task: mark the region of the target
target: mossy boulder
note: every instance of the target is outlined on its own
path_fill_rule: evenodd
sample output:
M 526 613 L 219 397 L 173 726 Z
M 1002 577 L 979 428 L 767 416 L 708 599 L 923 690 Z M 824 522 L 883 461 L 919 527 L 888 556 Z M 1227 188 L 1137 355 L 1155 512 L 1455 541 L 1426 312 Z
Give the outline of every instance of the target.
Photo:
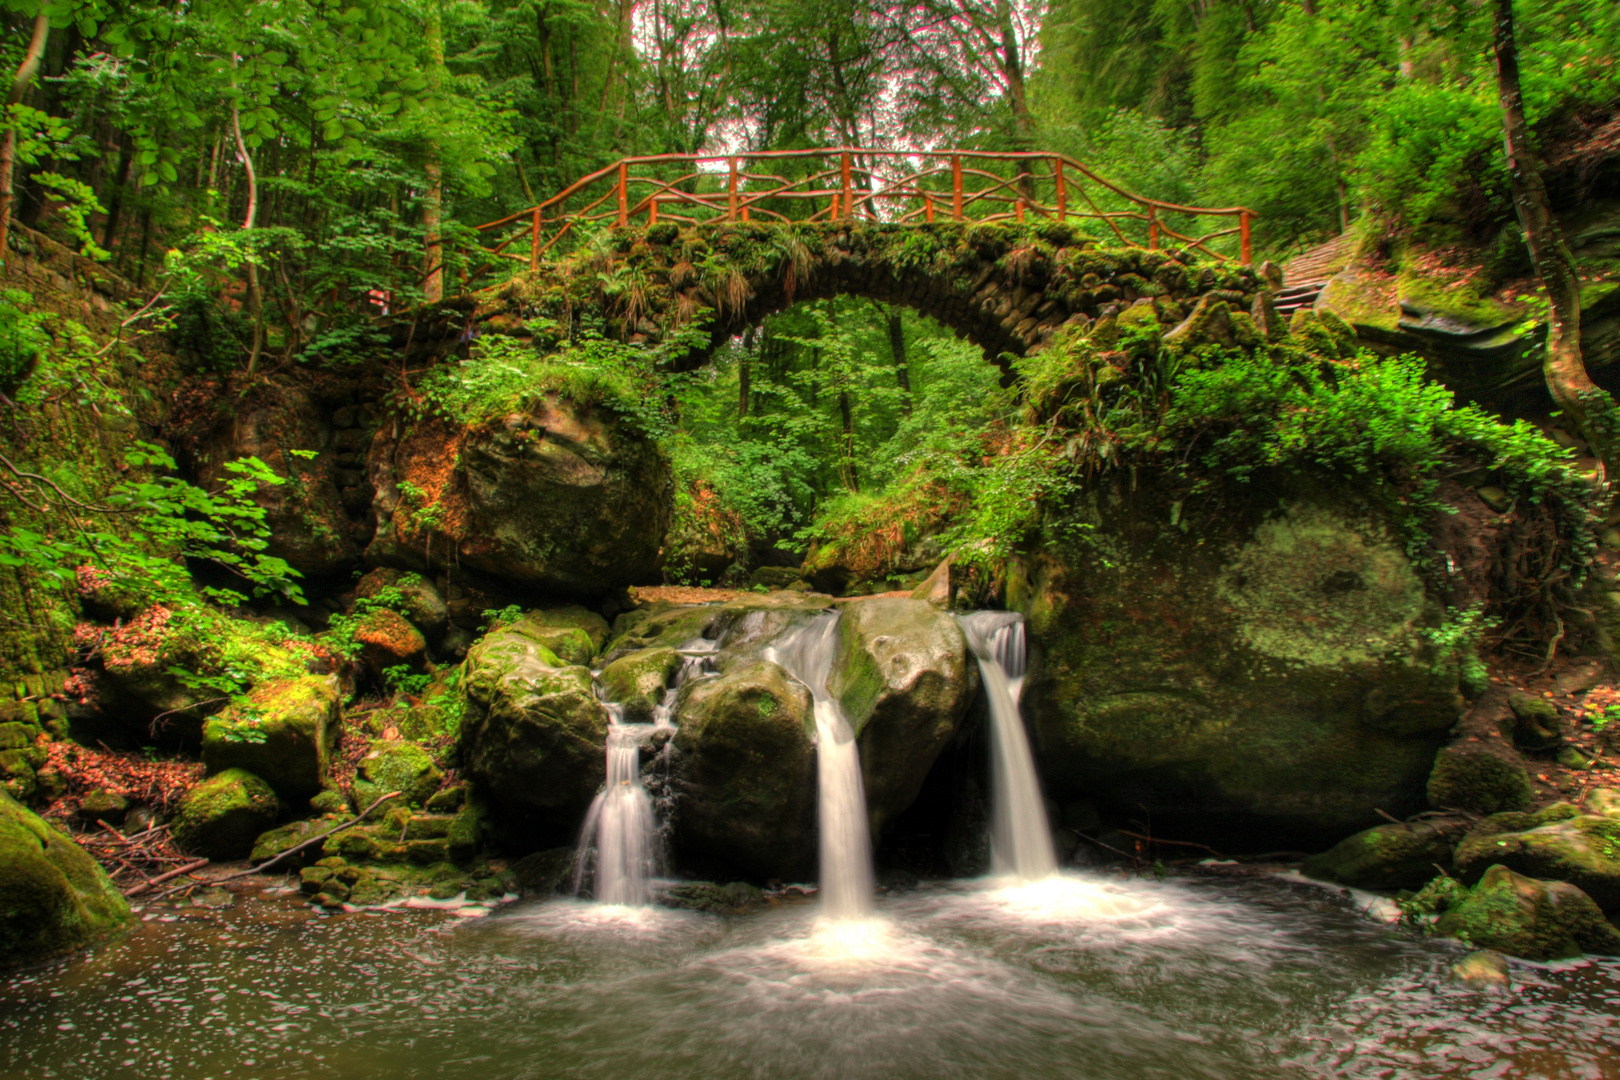
M 1584 811 L 1591 814 L 1620 818 L 1620 790 L 1608 788 L 1596 788 L 1588 793 L 1583 803 Z
M 376 568 L 362 577 L 356 587 L 356 597 L 363 599 L 373 597 L 387 590 L 397 592 L 402 615 L 432 643 L 438 642 L 449 627 L 449 607 L 435 587 L 419 575 L 390 568 Z
M 683 664 L 683 657 L 671 648 L 656 648 L 628 653 L 611 662 L 603 669 L 599 680 L 608 701 L 617 703 L 623 707 L 625 719 L 631 722 L 649 722 Z
M 362 808 L 388 792 L 399 791 L 406 806 L 420 807 L 436 792 L 444 776 L 426 751 L 413 743 L 403 740 L 376 741 L 358 764 L 354 792 Z
M 828 682 L 828 691 L 838 698 L 858 738 L 867 805 L 876 832 L 912 804 L 940 751 L 949 743 L 980 690 L 979 673 L 957 621 L 928 602 L 906 598 L 880 598 L 847 604 L 838 625 L 839 647 Z
M 1440 916 L 1434 927 L 1437 934 L 1458 938 L 1477 948 L 1493 949 L 1511 956 L 1540 961 L 1577 956 L 1584 952 L 1620 956 L 1620 932 L 1607 922 L 1597 904 L 1577 887 L 1561 881 L 1543 881 L 1521 875 L 1502 865 L 1492 865 L 1465 897 Z
M 201 756 L 210 774 L 234 768 L 245 769 L 269 783 L 283 801 L 294 804 L 307 800 L 319 792 L 327 780 L 330 759 L 339 738 L 341 726 L 341 690 L 334 676 L 310 676 L 267 682 L 253 689 L 245 702 L 235 704 L 204 722 Z
M 1562 728 L 1558 709 L 1551 700 L 1522 692 L 1515 692 L 1509 695 L 1508 701 L 1513 720 L 1510 731 L 1504 732 L 1518 746 L 1534 751 L 1555 749 L 1562 741 Z
M 1532 802 L 1533 790 L 1526 770 L 1508 748 L 1481 742 L 1467 741 L 1444 748 L 1436 758 L 1426 789 L 1428 802 L 1437 809 L 1461 810 L 1490 815 L 1498 812 L 1525 810 Z
M 1581 814 L 1518 832 L 1474 833 L 1458 846 L 1455 857 L 1457 874 L 1465 881 L 1478 881 L 1489 866 L 1499 864 L 1528 876 L 1566 881 L 1576 885 L 1605 911 L 1620 911 L 1620 818 Z
M 97 862 L 70 839 L 0 790 L 0 969 L 42 961 L 81 948 L 129 921 L 129 907 Z
M 292 822 L 264 832 L 257 837 L 248 856 L 250 862 L 262 863 L 323 834 L 351 819 L 352 814 L 325 814 L 319 817 Z M 323 844 L 312 844 L 276 865 L 290 869 L 314 863 L 323 853 Z
M 601 650 L 609 635 L 609 626 L 602 616 L 581 606 L 572 605 L 527 612 L 519 619 L 503 628 L 508 631 L 522 634 L 543 645 L 568 664 L 589 665 Z
M 184 850 L 218 861 L 244 858 L 250 853 L 257 838 L 274 824 L 279 812 L 279 804 L 273 790 L 265 781 L 243 769 L 233 768 L 205 780 L 188 791 L 179 804 L 172 825 L 172 836 Z
M 567 664 L 516 625 L 493 631 L 470 650 L 462 668 L 462 686 L 467 698 L 459 748 L 465 774 L 487 798 L 505 844 L 528 850 L 570 842 L 580 819 L 605 777 L 605 746 L 609 717 L 595 694 L 589 669 Z
M 1384 512 L 1343 489 L 1288 475 L 1268 475 L 1193 504 L 1148 486 L 1098 484 L 1073 510 L 1093 525 L 1084 545 L 1040 553 L 1009 574 L 1008 602 L 1028 617 L 1031 665 L 1022 698 L 1047 796 L 1061 803 L 1083 797 L 1121 818 L 1151 813 L 1155 831 L 1219 845 L 1323 848 L 1375 823 L 1371 807 L 1405 818 L 1425 809 L 1424 786 L 1438 751 L 1463 709 L 1456 668 L 1436 655 L 1425 632 L 1442 621 L 1445 606 L 1430 596 Z
M 407 426 L 374 442 L 368 466 L 376 487 L 377 533 L 366 553 L 374 562 L 402 566 L 464 566 L 530 591 L 595 598 L 638 581 L 655 569 L 673 509 L 673 480 L 669 461 L 656 442 L 608 408 L 576 403 L 557 393 L 537 394 L 525 406 L 454 427 L 434 419 Z
M 682 865 L 724 868 L 754 877 L 795 877 L 811 872 L 815 864 L 816 765 L 811 694 L 775 663 L 759 660 L 738 664 L 719 677 L 688 682 L 677 706 L 675 785 L 679 797 L 674 839 Z
M 392 609 L 380 608 L 366 613 L 354 629 L 353 636 L 358 647 L 360 662 L 372 677 L 381 680 L 388 669 L 403 666 L 413 670 L 419 670 L 426 658 L 426 641 L 422 633 L 402 615 Z
M 1382 890 L 1420 887 L 1434 876 L 1437 868 L 1444 870 L 1451 864 L 1453 844 L 1463 832 L 1461 822 L 1436 823 L 1421 821 L 1410 823 L 1380 825 L 1348 837 L 1330 849 L 1306 859 L 1301 869 L 1307 876 L 1356 888 Z

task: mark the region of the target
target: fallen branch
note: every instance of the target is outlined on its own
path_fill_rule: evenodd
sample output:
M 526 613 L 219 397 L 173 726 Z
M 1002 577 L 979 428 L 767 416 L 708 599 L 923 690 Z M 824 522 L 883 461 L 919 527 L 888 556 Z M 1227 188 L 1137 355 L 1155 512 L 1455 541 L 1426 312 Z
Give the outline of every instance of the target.
M 1151 844 L 1188 847 L 1200 849 L 1220 858 L 1225 858 L 1223 854 L 1210 847 L 1199 843 L 1159 839 L 1122 829 L 1118 831 L 1123 835 Z
M 143 893 L 148 889 L 172 879 L 192 872 L 209 864 L 209 859 L 202 858 L 153 878 L 149 881 L 136 886 L 124 894 L 126 898 L 132 898 Z

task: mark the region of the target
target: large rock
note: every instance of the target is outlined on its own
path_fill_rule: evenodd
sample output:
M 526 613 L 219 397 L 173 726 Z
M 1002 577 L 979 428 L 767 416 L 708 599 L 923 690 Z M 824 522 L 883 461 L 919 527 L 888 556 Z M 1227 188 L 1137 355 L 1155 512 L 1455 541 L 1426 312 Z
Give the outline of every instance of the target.
M 1520 811 L 1531 805 L 1533 789 L 1525 769 L 1508 747 L 1466 740 L 1444 749 L 1437 757 L 1426 787 L 1428 800 L 1435 808 L 1468 811 L 1486 815 L 1509 811 Z
M 812 704 L 809 692 L 775 663 L 758 660 L 739 663 L 720 677 L 688 682 L 678 704 L 675 736 L 677 789 L 680 794 L 674 839 L 683 863 L 726 869 L 758 878 L 805 876 L 815 867 L 816 766 Z
M 341 725 L 341 691 L 334 676 L 312 676 L 266 683 L 253 689 L 245 703 L 234 704 L 204 723 L 201 755 L 210 774 L 241 767 L 268 782 L 282 800 L 294 804 L 310 799 L 326 784 L 330 758 L 337 744 Z
M 395 435 L 391 429 L 379 433 L 368 462 L 376 492 L 377 534 L 367 552 L 371 561 L 396 566 L 465 566 L 536 591 L 597 597 L 642 579 L 654 570 L 674 506 L 670 464 L 656 443 L 602 407 L 577 405 L 553 393 L 537 397 L 526 408 L 459 429 L 436 420 L 424 421 Z
M 1500 864 L 1525 875 L 1569 882 L 1582 890 L 1605 911 L 1620 911 L 1620 818 L 1592 815 L 1581 815 L 1519 832 L 1472 834 L 1459 845 L 1455 856 L 1456 872 L 1466 882 L 1478 881 L 1490 866 Z
M 1363 831 L 1343 840 L 1327 851 L 1306 859 L 1301 869 L 1307 876 L 1357 888 L 1379 890 L 1419 888 L 1451 863 L 1453 843 L 1462 835 L 1461 822 L 1422 822 L 1386 824 Z
M 83 947 L 100 936 L 123 925 L 129 918 L 129 908 L 95 860 L 64 835 L 0 790 L 0 969 L 43 960 Z
M 370 532 L 348 518 L 337 482 L 344 471 L 339 461 L 343 449 L 333 444 L 319 404 L 305 391 L 286 379 L 260 381 L 229 409 L 211 410 L 209 430 L 179 430 L 176 443 L 182 465 L 189 466 L 200 486 L 212 489 L 232 478 L 225 466 L 243 457 L 256 457 L 286 481 L 280 485 L 260 485 L 251 497 L 266 510 L 265 524 L 269 527 L 266 554 L 283 558 L 295 569 L 310 578 L 332 577 L 358 563 L 362 547 L 356 538 Z M 298 451 L 323 450 L 313 458 Z
M 358 649 L 360 662 L 375 679 L 382 680 L 390 669 L 401 667 L 414 671 L 421 667 L 426 658 L 426 641 L 421 632 L 399 613 L 387 608 L 379 608 L 366 613 L 354 629 L 353 636 Z
M 356 597 L 362 599 L 391 594 L 396 595 L 401 614 L 432 643 L 439 642 L 449 625 L 449 607 L 435 587 L 419 575 L 388 568 L 377 568 L 364 575 L 356 585 Z
M 858 737 L 867 805 L 876 832 L 913 803 L 935 759 L 951 738 L 979 692 L 980 677 L 957 621 L 924 600 L 885 598 L 847 603 L 839 624 L 839 649 L 827 687 L 839 700 Z
M 1403 818 L 1425 809 L 1425 784 L 1437 751 L 1462 710 L 1455 665 L 1435 653 L 1424 631 L 1440 623 L 1445 607 L 1432 597 L 1380 512 L 1360 507 L 1354 493 L 1268 476 L 1243 489 L 1190 504 L 1125 482 L 1096 492 L 1076 511 L 1094 522 L 1086 543 L 1048 552 L 1008 582 L 1008 603 L 1029 615 L 1033 664 L 1023 695 L 1049 797 L 1062 801 L 1085 796 L 1124 818 L 1150 815 L 1156 834 L 1250 847 L 1322 847 L 1376 823 L 1374 807 Z
M 648 722 L 684 663 L 682 656 L 671 648 L 658 648 L 629 653 L 609 663 L 601 672 L 600 681 L 607 700 L 622 705 L 626 720 L 632 722 Z
M 530 611 L 506 627 L 508 631 L 522 634 L 544 646 L 568 664 L 588 665 L 602 648 L 609 634 L 608 624 L 601 615 L 577 605 Z
M 1520 875 L 1502 865 L 1492 865 L 1464 899 L 1450 907 L 1435 923 L 1436 933 L 1459 938 L 1477 948 L 1493 949 L 1510 955 L 1538 961 L 1578 956 L 1583 952 L 1620 956 L 1620 932 L 1608 923 L 1594 901 L 1574 885 L 1557 881 L 1542 881 Z
M 258 836 L 273 825 L 279 813 L 279 805 L 273 790 L 260 778 L 240 768 L 233 768 L 205 780 L 190 790 L 180 802 L 172 826 L 172 836 L 184 850 L 218 861 L 244 858 L 250 853 Z
M 401 740 L 385 740 L 373 744 L 358 764 L 354 792 L 359 808 L 363 809 L 382 795 L 397 791 L 406 806 L 421 807 L 436 792 L 444 776 L 428 754 L 416 744 Z
M 565 664 L 543 645 L 515 626 L 495 630 L 469 651 L 461 672 L 466 701 L 460 744 L 464 773 L 487 794 L 505 843 L 531 850 L 571 841 L 583 813 L 605 778 L 605 746 L 609 715 L 595 695 L 589 669 Z

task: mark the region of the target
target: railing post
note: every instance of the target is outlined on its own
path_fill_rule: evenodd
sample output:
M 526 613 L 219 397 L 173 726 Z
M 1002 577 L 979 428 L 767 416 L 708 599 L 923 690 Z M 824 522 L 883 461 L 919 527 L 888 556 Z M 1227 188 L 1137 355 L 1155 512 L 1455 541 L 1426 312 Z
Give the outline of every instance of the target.
M 659 199 L 656 193 L 649 198 L 648 217 L 648 225 L 652 226 L 657 224 L 657 219 Z
M 1149 250 L 1158 250 L 1159 225 L 1156 214 L 1157 209 L 1155 205 L 1149 204 L 1148 211 Z
M 1058 220 L 1063 221 L 1066 216 L 1066 188 L 1062 160 L 1054 157 L 1053 164 L 1056 188 L 1056 197 Z
M 733 221 L 737 220 L 738 202 L 737 184 L 738 185 L 737 163 L 735 155 L 728 157 L 728 169 L 729 173 L 728 186 L 728 210 L 727 221 Z
M 1021 224 L 1025 221 L 1026 200 L 1020 196 L 1015 202 L 1015 214 L 1017 222 Z
M 925 207 L 925 216 L 927 223 L 934 223 L 934 204 L 931 194 L 924 193 Z
M 1245 210 L 1240 213 L 1240 264 L 1244 266 L 1250 265 L 1252 261 L 1251 228 L 1250 212 Z
M 837 221 L 840 217 L 840 197 L 838 192 L 834 191 L 831 196 L 831 200 L 830 221 Z
M 852 193 L 851 164 L 850 155 L 845 151 L 841 156 L 841 175 L 843 199 L 843 217 L 846 221 L 852 217 L 852 208 L 853 204 Z
M 962 169 L 960 156 L 953 154 L 951 159 L 952 169 L 953 199 L 953 219 L 959 222 L 963 220 L 963 188 Z
M 628 167 L 626 162 L 620 161 L 618 175 L 618 225 L 622 227 L 628 224 L 628 196 L 627 192 L 628 176 Z
M 530 267 L 531 273 L 537 271 L 539 258 L 542 220 L 542 207 L 536 206 L 533 212 L 531 227 L 531 244 Z

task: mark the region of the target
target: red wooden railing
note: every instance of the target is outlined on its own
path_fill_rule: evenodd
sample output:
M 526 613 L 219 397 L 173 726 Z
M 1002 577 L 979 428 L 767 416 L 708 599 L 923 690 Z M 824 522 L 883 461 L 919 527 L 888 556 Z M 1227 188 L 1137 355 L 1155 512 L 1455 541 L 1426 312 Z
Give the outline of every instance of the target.
M 899 152 L 854 148 L 833 148 L 807 151 L 767 151 L 729 155 L 659 155 L 626 158 L 586 176 L 544 202 L 475 228 L 480 235 L 494 234 L 492 247 L 479 246 L 486 257 L 526 262 L 531 270 L 566 241 L 592 226 L 622 227 L 637 222 L 677 221 L 689 224 L 760 221 L 836 222 L 860 219 L 898 223 L 957 221 L 1091 220 L 1101 222 L 1121 242 L 1156 249 L 1167 241 L 1224 261 L 1232 257 L 1211 245 L 1236 235 L 1239 263 L 1250 264 L 1252 210 L 1244 207 L 1214 208 L 1185 206 L 1140 196 L 1101 177 L 1066 155 L 1040 152 L 923 151 Z M 1197 232 L 1209 218 L 1217 228 Z

